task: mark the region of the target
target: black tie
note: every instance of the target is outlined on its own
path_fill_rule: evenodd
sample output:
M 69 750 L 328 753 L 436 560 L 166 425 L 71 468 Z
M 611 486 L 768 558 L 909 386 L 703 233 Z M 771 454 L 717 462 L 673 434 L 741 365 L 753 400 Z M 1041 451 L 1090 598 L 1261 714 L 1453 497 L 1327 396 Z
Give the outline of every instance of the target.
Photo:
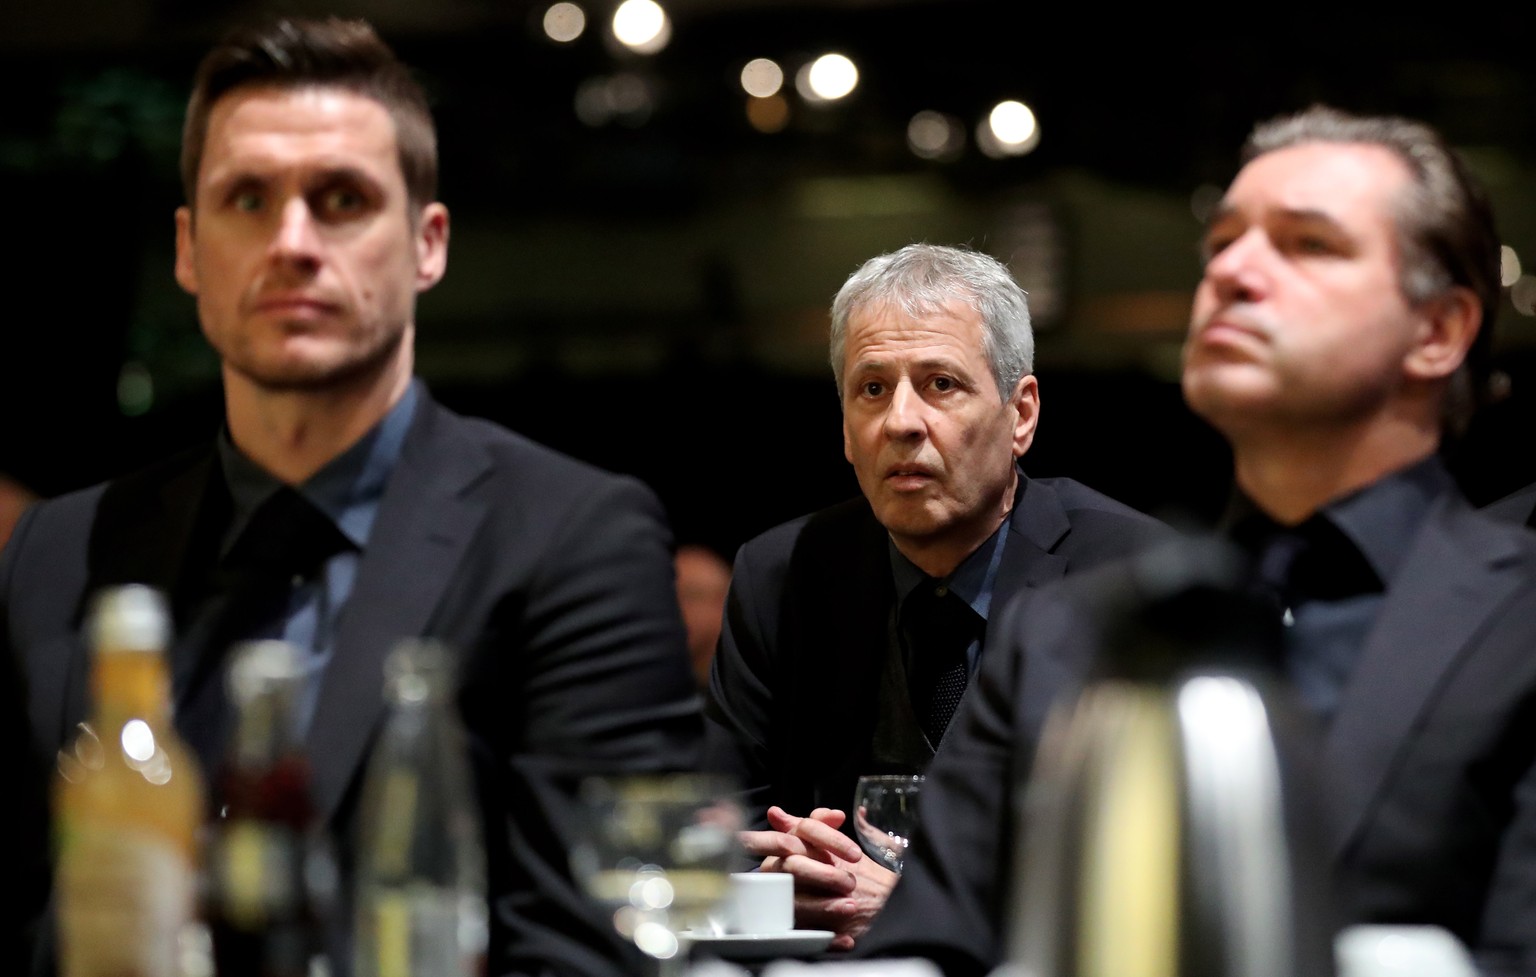
M 968 646 L 978 637 L 980 619 L 964 600 L 945 586 L 926 580 L 910 594 L 903 605 L 903 626 L 908 640 L 912 699 L 925 735 L 932 746 L 937 747 L 965 690 L 969 675 Z
M 199 612 L 199 648 L 193 672 L 183 677 L 177 692 L 178 725 L 211 775 L 222 759 L 227 720 L 222 675 L 229 647 L 239 641 L 280 636 L 294 586 L 317 575 L 327 559 L 352 545 L 331 520 L 293 489 L 284 486 L 262 503 L 214 573 L 209 596 Z
M 1330 521 L 1318 516 L 1299 526 L 1275 532 L 1261 552 L 1257 569 L 1262 585 L 1274 597 L 1285 627 L 1284 666 L 1301 700 L 1325 720 L 1331 718 L 1374 616 L 1370 607 L 1359 601 L 1381 591 L 1373 570 L 1359 550 Z

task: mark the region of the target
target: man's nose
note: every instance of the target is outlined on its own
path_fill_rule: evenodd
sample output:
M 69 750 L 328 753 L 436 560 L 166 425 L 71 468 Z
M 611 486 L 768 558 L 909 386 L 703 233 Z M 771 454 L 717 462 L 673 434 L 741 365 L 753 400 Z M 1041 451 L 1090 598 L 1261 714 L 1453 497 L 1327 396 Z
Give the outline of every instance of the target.
M 272 244 L 273 256 L 290 260 L 311 261 L 316 258 L 318 247 L 318 237 L 314 217 L 306 201 L 300 196 L 287 201 L 280 210 L 278 223 Z
M 885 416 L 885 430 L 888 437 L 899 440 L 910 439 L 921 435 L 925 429 L 923 414 L 925 405 L 915 389 L 908 381 L 903 380 L 897 384 L 893 391 Z
M 1263 295 L 1267 280 L 1266 265 L 1272 254 L 1272 249 L 1263 233 L 1256 228 L 1249 230 L 1228 244 L 1207 262 L 1204 275 L 1225 301 L 1253 301 Z

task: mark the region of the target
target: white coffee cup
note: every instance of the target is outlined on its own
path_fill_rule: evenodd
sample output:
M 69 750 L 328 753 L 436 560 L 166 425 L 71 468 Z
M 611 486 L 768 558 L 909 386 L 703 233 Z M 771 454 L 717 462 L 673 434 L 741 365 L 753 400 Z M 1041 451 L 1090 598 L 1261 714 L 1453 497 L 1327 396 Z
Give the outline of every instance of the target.
M 725 910 L 725 926 L 729 933 L 759 935 L 785 933 L 791 931 L 794 925 L 793 876 L 783 873 L 758 871 L 731 873 L 730 888 Z

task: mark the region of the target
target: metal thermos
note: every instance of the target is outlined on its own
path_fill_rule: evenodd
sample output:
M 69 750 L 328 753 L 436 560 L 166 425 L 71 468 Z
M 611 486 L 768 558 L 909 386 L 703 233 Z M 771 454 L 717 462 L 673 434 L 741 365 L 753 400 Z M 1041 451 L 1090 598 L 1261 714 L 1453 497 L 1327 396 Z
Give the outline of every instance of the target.
M 1095 665 L 1079 689 L 1054 703 L 1028 779 L 1019 791 L 1016 857 L 1006 937 L 1007 970 L 1030 977 L 1325 977 L 1333 973 L 1331 943 L 1334 926 L 1321 843 L 1322 807 L 1308 767 L 1317 755 L 1311 720 L 1293 709 L 1278 673 L 1279 625 L 1273 610 L 1246 592 L 1241 559 L 1214 540 L 1156 550 L 1106 576 L 1094 599 L 1101 627 Z

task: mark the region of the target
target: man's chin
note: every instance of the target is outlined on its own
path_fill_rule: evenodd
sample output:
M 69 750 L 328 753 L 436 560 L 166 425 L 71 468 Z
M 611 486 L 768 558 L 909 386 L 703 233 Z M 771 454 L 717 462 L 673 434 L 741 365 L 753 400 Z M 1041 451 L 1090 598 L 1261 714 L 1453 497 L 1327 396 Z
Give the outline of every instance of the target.
M 366 384 L 381 375 L 385 370 L 388 359 L 344 360 L 313 358 L 292 358 L 283 361 L 249 364 L 226 363 L 228 368 L 261 390 L 274 393 L 313 393 Z

